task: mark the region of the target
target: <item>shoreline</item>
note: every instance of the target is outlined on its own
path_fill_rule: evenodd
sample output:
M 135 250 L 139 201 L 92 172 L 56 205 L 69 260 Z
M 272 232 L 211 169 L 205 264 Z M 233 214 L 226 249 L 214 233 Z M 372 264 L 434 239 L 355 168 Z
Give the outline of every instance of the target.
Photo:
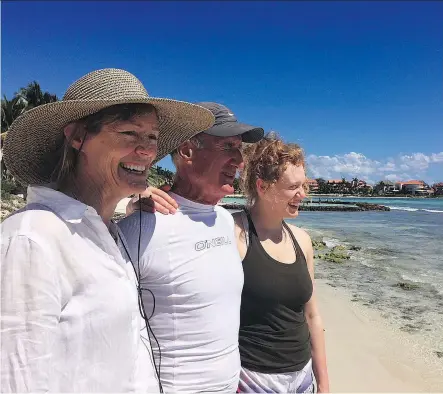
M 400 331 L 391 325 L 378 311 L 357 303 L 353 303 L 347 290 L 343 288 L 331 287 L 325 279 L 316 279 L 315 284 L 318 302 L 325 329 L 327 356 L 331 392 L 441 392 L 443 388 L 443 362 L 430 354 L 431 350 L 414 335 Z
M 353 195 L 331 194 L 311 194 L 306 197 L 306 200 L 309 200 L 310 198 L 323 197 L 345 198 L 362 199 L 412 199 L 410 198 L 417 199 L 443 199 L 443 196 L 426 197 L 422 196 L 394 196 L 390 195 L 386 196 L 369 196 Z M 228 195 L 222 198 L 245 198 L 245 194 L 231 194 L 233 195 Z

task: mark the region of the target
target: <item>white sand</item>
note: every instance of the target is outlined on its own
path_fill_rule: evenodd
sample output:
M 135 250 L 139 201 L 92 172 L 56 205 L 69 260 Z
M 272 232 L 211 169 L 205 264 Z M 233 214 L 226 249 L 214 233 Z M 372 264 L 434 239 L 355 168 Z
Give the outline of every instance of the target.
M 126 207 L 128 203 L 131 199 L 129 198 L 123 198 L 118 204 L 115 210 L 115 212 L 120 213 L 126 213 Z
M 420 345 L 417 344 L 417 338 L 411 334 L 405 333 L 394 328 L 376 311 L 350 301 L 350 298 L 345 291 L 328 286 L 324 281 L 316 280 L 317 296 L 326 331 L 326 342 L 331 392 L 443 392 L 443 360 L 432 355 Z

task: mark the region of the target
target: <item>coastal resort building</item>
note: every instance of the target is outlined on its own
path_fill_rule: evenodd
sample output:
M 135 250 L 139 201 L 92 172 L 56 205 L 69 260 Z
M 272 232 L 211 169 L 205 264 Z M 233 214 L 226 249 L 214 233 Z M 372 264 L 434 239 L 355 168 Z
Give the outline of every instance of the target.
M 434 194 L 437 196 L 443 195 L 443 182 L 441 182 L 433 185 L 432 188 L 434 190 Z
M 395 186 L 398 187 L 401 192 L 405 194 L 427 196 L 434 193 L 434 190 L 427 185 L 424 181 L 420 180 L 408 180 L 410 181 L 402 182 L 396 182 Z

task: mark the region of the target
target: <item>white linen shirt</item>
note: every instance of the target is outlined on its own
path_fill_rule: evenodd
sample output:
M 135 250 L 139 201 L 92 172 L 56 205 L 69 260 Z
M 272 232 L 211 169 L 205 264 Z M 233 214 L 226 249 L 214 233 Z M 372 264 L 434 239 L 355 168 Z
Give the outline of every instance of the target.
M 140 334 L 146 335 L 140 314 L 134 273 L 131 263 L 123 258 L 119 248 L 124 239 L 122 234 L 117 245 L 101 218 L 94 209 L 62 193 L 46 187 L 28 187 L 28 205 L 5 220 L 1 226 L 1 392 L 158 392 L 158 386 L 151 359 L 150 349 L 144 344 Z M 110 230 L 117 234 L 117 227 L 112 223 Z

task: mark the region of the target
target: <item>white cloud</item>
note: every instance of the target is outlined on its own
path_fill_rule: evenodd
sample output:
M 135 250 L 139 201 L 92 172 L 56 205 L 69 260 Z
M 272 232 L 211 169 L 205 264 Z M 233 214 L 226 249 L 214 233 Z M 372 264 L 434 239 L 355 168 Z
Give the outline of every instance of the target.
M 431 161 L 431 159 L 432 155 L 428 156 L 422 153 L 415 153 L 411 155 L 404 155 L 400 157 L 401 162 L 403 163 L 401 167 L 405 170 L 409 169 L 424 170 L 428 168 Z
M 441 153 L 434 153 L 430 156 L 432 164 L 433 163 L 442 163 L 443 161 L 443 152 L 439 152 Z
M 389 174 L 385 175 L 385 179 L 392 181 L 397 181 L 399 179 L 398 174 L 392 173 L 393 174 Z
M 386 164 L 386 165 L 380 167 L 379 169 L 380 171 L 384 171 L 388 172 L 389 171 L 396 171 L 397 169 L 397 168 L 396 164 L 391 161 L 388 161 Z
M 307 161 L 308 175 L 313 178 L 335 179 L 344 177 L 349 180 L 355 177 L 360 179 L 364 179 L 369 182 L 374 179 L 380 180 L 385 179 L 393 181 L 417 178 L 426 180 L 426 171 L 429 167 L 438 163 L 443 163 L 443 152 L 435 153 L 428 155 L 419 152 L 408 155 L 403 155 L 396 157 L 390 157 L 383 161 L 373 160 L 360 153 L 355 152 L 351 152 L 346 154 L 340 155 L 326 156 L 308 155 L 306 161 Z

